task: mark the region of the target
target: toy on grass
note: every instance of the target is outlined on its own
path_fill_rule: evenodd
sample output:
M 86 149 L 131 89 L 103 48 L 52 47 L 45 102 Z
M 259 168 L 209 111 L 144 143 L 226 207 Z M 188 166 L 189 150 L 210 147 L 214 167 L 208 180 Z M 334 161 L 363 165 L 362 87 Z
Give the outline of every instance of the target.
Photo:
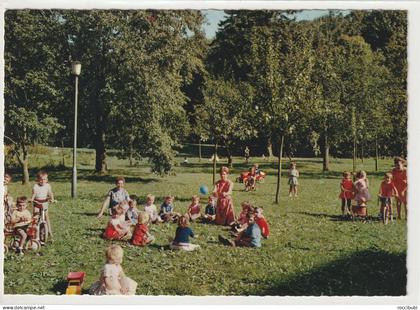
M 81 290 L 85 276 L 85 272 L 69 272 L 67 276 L 68 286 L 66 290 L 66 295 L 81 295 Z
M 201 185 L 199 189 L 199 192 L 203 195 L 207 195 L 209 191 L 207 186 L 203 185 Z

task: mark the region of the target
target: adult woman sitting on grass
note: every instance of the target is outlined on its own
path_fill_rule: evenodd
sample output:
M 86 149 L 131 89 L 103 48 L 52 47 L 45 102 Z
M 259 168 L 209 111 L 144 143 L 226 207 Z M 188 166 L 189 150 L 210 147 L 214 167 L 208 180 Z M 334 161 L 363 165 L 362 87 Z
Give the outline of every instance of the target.
M 215 223 L 218 225 L 230 225 L 235 222 L 235 218 L 233 204 L 231 196 L 233 187 L 233 182 L 228 179 L 229 169 L 226 167 L 221 167 L 220 172 L 220 180 L 216 182 L 213 193 L 216 198 L 217 196 L 217 202 Z
M 100 218 L 102 217 L 104 212 L 108 208 L 110 216 L 111 215 L 115 212 L 114 208 L 119 204 L 124 201 L 130 201 L 129 195 L 128 193 L 124 188 L 125 183 L 125 179 L 122 177 L 117 177 L 115 181 L 115 183 L 116 187 L 112 189 L 108 192 L 107 197 L 103 203 L 100 211 L 97 217 Z

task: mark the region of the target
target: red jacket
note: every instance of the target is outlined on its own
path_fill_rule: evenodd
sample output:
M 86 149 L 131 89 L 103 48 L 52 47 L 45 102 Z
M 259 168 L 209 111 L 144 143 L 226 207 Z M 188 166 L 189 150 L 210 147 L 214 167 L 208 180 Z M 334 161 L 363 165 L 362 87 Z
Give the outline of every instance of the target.
M 261 230 L 261 232 L 263 237 L 266 238 L 269 236 L 269 225 L 265 218 L 263 217 L 259 218 L 255 218 L 255 222 L 257 223 Z

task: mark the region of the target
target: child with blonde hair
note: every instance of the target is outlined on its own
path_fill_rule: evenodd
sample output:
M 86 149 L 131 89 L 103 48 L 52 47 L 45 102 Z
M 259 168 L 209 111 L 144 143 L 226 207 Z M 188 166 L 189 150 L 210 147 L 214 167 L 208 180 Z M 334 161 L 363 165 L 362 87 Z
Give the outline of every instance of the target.
M 154 224 L 162 221 L 158 214 L 156 206 L 154 203 L 155 199 L 155 196 L 151 194 L 148 194 L 146 198 L 146 202 L 144 207 L 144 211 L 149 215 L 150 222 Z
M 381 183 L 380 186 L 378 195 L 381 203 L 380 211 L 381 219 L 383 216 L 384 212 L 384 208 L 387 206 L 389 209 L 389 216 L 392 221 L 392 200 L 391 202 L 392 197 L 398 197 L 398 191 L 395 185 L 392 181 L 392 173 L 389 172 L 385 174 L 384 179 Z
M 343 177 L 340 183 L 340 187 L 341 191 L 339 197 L 341 200 L 341 206 L 342 216 L 346 215 L 345 214 L 345 212 L 348 216 L 351 212 L 351 203 L 353 196 L 353 182 L 351 178 L 351 173 L 347 171 L 343 172 Z
M 293 194 L 295 198 L 296 196 L 297 198 L 298 190 L 297 191 L 298 182 L 299 172 L 296 167 L 296 163 L 292 161 L 290 164 L 290 167 L 288 171 L 289 177 L 288 183 L 289 185 L 289 197 L 292 197 Z
M 192 201 L 188 208 L 187 214 L 188 214 L 190 222 L 191 221 L 193 221 L 201 217 L 201 213 L 200 198 L 198 195 L 194 195 L 193 197 L 192 195 Z
M 369 183 L 367 177 L 367 175 L 365 171 L 358 171 L 356 175 L 356 180 L 353 186 L 354 190 L 354 198 L 357 204 L 359 205 L 362 201 L 362 200 L 367 203 L 371 198 L 371 196 L 369 192 Z
M 130 221 L 132 226 L 137 224 L 139 211 L 137 208 L 137 201 L 138 197 L 135 195 L 130 195 L 130 200 L 128 203 L 128 208 L 125 213 L 125 217 L 126 221 Z
M 123 270 L 121 266 L 123 259 L 123 250 L 120 245 L 113 244 L 106 249 L 106 263 L 102 269 L 100 279 L 93 284 L 89 290 L 89 294 L 94 295 L 135 295 L 137 284 L 135 281 L 125 275 Z
M 200 246 L 195 244 L 190 243 L 189 238 L 190 237 L 194 238 L 198 235 L 194 236 L 193 230 L 189 227 L 189 224 L 188 215 L 183 215 L 179 217 L 178 224 L 175 237 L 170 243 L 169 247 L 172 249 L 189 251 L 193 251 L 199 248 L 200 248 Z
M 48 172 L 40 170 L 37 174 L 36 178 L 36 183 L 33 185 L 31 201 L 33 202 L 33 211 L 34 215 L 40 214 L 40 209 L 42 208 L 44 209 L 45 219 L 48 226 L 48 232 L 52 238 L 52 230 L 49 218 L 48 210 L 49 202 L 55 202 L 54 197 L 51 186 L 48 182 Z
M 23 250 L 27 237 L 27 229 L 31 222 L 31 218 L 32 218 L 31 214 L 27 208 L 27 198 L 24 196 L 17 197 L 16 208 L 11 215 L 11 219 L 10 222 L 13 226 L 14 233 L 20 237 L 19 245 L 16 249 L 16 253 L 20 255 L 24 255 Z
M 138 221 L 135 227 L 132 239 L 131 238 L 131 243 L 134 245 L 139 246 L 143 246 L 142 247 L 152 243 L 155 239 L 155 237 L 150 234 L 149 231 L 148 226 L 150 218 L 149 219 L 149 214 L 143 211 L 141 211 L 138 216 Z
M 125 214 L 123 206 L 124 202 L 115 207 L 115 212 L 112 216 L 103 234 L 104 239 L 111 240 L 127 240 L 131 239 L 132 234 L 130 229 L 131 221 L 125 221 Z
M 180 215 L 179 213 L 174 212 L 174 204 L 173 206 L 174 197 L 172 196 L 166 196 L 164 200 L 164 201 L 160 207 L 160 211 L 159 216 L 162 221 L 166 223 L 167 222 L 173 222 L 177 221 Z

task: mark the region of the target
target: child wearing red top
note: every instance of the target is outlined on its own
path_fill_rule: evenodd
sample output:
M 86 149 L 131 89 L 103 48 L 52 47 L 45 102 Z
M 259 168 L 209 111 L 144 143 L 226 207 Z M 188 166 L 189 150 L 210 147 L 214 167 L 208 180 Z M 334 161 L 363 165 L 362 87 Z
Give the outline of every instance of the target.
M 192 221 L 193 221 L 201 217 L 201 211 L 200 213 L 201 208 L 199 203 L 200 199 L 201 198 L 197 195 L 195 195 L 192 197 L 192 201 L 189 207 L 188 208 L 188 212 L 189 220 Z
M 390 214 L 392 214 L 392 206 L 391 199 L 393 196 L 398 197 L 398 192 L 393 182 L 392 181 L 392 174 L 388 172 L 388 173 L 385 174 L 384 181 L 381 182 L 378 195 L 380 198 L 381 204 L 380 213 L 382 216 L 385 205 L 388 205 L 390 209 Z
M 240 212 L 239 217 L 231 226 L 232 230 L 237 233 L 238 233 L 245 230 L 246 229 L 248 225 L 248 220 L 247 215 L 250 211 L 254 212 L 254 208 L 253 207 L 248 201 L 245 201 L 241 203 L 241 205 L 242 211 Z
M 395 167 L 391 171 L 393 178 L 393 182 L 398 192 L 397 203 L 397 218 L 401 220 L 401 206 L 403 203 L 406 217 L 407 217 L 407 171 L 404 165 L 407 162 L 402 158 L 397 156 L 394 160 Z
M 257 207 L 255 211 L 255 220 L 256 224 L 260 227 L 262 236 L 266 239 L 268 238 L 269 234 L 269 225 L 265 218 L 263 214 L 263 208 L 261 207 Z
M 104 239 L 111 240 L 129 240 L 131 237 L 130 224 L 132 223 L 129 221 L 125 221 L 125 214 L 124 209 L 120 204 L 116 206 L 115 211 L 105 230 L 103 234 Z
M 353 183 L 351 177 L 351 173 L 346 171 L 344 172 L 343 173 L 343 177 L 340 184 L 341 191 L 339 197 L 341 200 L 341 206 L 342 216 L 344 216 L 345 212 L 345 210 L 348 216 L 351 212 L 351 201 L 353 197 Z M 346 210 L 346 206 L 347 204 L 347 208 Z
M 138 221 L 135 227 L 135 228 L 131 242 L 134 245 L 138 246 L 142 246 L 142 247 L 152 243 L 155 239 L 155 237 L 149 233 L 148 225 L 149 221 L 149 214 L 143 211 L 139 213 L 138 217 Z

